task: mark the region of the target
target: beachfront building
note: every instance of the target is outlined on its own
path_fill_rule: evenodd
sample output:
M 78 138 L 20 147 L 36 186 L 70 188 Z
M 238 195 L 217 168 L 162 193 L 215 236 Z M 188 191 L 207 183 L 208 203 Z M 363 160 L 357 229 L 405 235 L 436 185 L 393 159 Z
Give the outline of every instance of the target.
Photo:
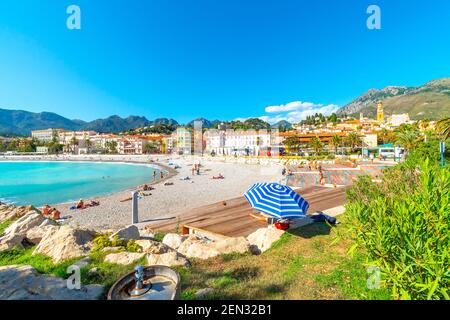
M 145 140 L 143 139 L 138 138 L 134 137 L 123 137 L 118 140 L 117 145 L 117 149 L 119 154 L 124 155 L 140 155 L 144 153 L 144 148 Z
M 59 140 L 60 135 L 64 133 L 65 131 L 64 129 L 60 129 L 48 128 L 50 129 L 40 130 L 33 130 L 31 133 L 32 138 L 37 140 L 41 142 L 50 142 L 54 139 Z
M 191 155 L 193 151 L 194 142 L 193 139 L 193 133 L 191 129 L 183 127 L 178 127 L 175 133 L 176 138 L 175 143 L 175 152 L 179 154 L 187 155 Z
M 254 156 L 259 155 L 261 149 L 264 148 L 270 147 L 272 138 L 271 133 L 266 130 L 218 130 L 212 129 L 204 133 L 205 147 L 205 152 L 220 155 Z
M 162 141 L 162 148 L 161 152 L 166 154 L 170 154 L 174 151 L 176 138 L 174 134 L 170 135 L 167 135 L 163 136 Z

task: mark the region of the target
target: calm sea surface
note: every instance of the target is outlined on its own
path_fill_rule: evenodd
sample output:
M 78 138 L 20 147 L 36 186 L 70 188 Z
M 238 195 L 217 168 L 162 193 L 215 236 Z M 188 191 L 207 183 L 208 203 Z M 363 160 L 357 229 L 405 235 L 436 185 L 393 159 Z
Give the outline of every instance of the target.
M 99 196 L 132 188 L 142 184 L 147 183 L 153 179 L 153 173 L 155 169 L 149 166 L 141 165 L 110 163 L 64 162 L 0 162 L 0 200 L 20 205 L 28 205 L 41 206 L 46 203 L 53 204 L 75 201 L 82 198 L 87 200 L 92 197 Z

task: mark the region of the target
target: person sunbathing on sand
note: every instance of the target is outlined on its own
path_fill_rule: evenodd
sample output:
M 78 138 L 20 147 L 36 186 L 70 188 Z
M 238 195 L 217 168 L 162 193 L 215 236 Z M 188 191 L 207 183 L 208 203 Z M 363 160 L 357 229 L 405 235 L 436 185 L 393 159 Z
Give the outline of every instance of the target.
M 61 215 L 60 210 L 59 212 L 56 208 L 52 208 L 50 212 L 51 216 L 51 219 L 54 220 L 59 220 L 61 219 Z
M 48 216 L 50 213 L 51 207 L 47 204 L 42 208 L 42 212 L 44 216 Z
M 76 206 L 77 209 L 81 209 L 85 207 L 83 199 L 80 199 Z
M 224 177 L 220 172 L 218 176 L 213 176 L 213 179 L 217 180 L 224 179 L 226 178 Z

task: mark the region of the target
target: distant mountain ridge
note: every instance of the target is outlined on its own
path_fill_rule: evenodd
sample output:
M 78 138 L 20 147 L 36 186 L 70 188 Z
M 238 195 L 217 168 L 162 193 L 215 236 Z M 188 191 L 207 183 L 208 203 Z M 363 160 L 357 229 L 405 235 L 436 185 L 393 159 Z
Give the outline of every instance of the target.
M 144 117 L 134 116 L 130 116 L 126 118 L 122 118 L 116 115 L 103 119 L 98 119 L 90 122 L 86 122 L 82 120 L 71 120 L 54 113 L 44 112 L 36 113 L 20 110 L 12 110 L 0 109 L 0 135 L 30 135 L 32 130 L 42 130 L 50 128 L 61 128 L 67 130 L 90 130 L 102 133 L 117 133 L 137 128 L 160 124 L 165 124 L 178 125 L 177 121 L 173 119 L 161 118 L 151 121 Z
M 413 120 L 418 120 L 425 119 L 436 120 L 450 115 L 450 77 L 431 81 L 422 86 L 417 87 L 391 86 L 386 87 L 380 90 L 376 89 L 371 89 L 339 110 L 338 112 L 339 116 L 344 114 L 358 116 L 361 112 L 366 116 L 375 116 L 376 112 L 376 105 L 379 100 L 383 101 L 385 112 L 386 115 L 408 113 Z

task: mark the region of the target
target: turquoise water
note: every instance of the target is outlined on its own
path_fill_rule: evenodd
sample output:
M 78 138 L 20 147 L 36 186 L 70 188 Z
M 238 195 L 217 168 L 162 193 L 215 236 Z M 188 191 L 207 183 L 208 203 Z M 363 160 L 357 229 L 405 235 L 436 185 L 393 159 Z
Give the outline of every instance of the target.
M 20 205 L 28 205 L 41 206 L 47 203 L 54 204 L 75 201 L 81 198 L 85 199 L 125 190 L 147 183 L 153 179 L 153 173 L 155 169 L 149 166 L 141 165 L 110 163 L 64 162 L 0 162 L 0 200 Z

